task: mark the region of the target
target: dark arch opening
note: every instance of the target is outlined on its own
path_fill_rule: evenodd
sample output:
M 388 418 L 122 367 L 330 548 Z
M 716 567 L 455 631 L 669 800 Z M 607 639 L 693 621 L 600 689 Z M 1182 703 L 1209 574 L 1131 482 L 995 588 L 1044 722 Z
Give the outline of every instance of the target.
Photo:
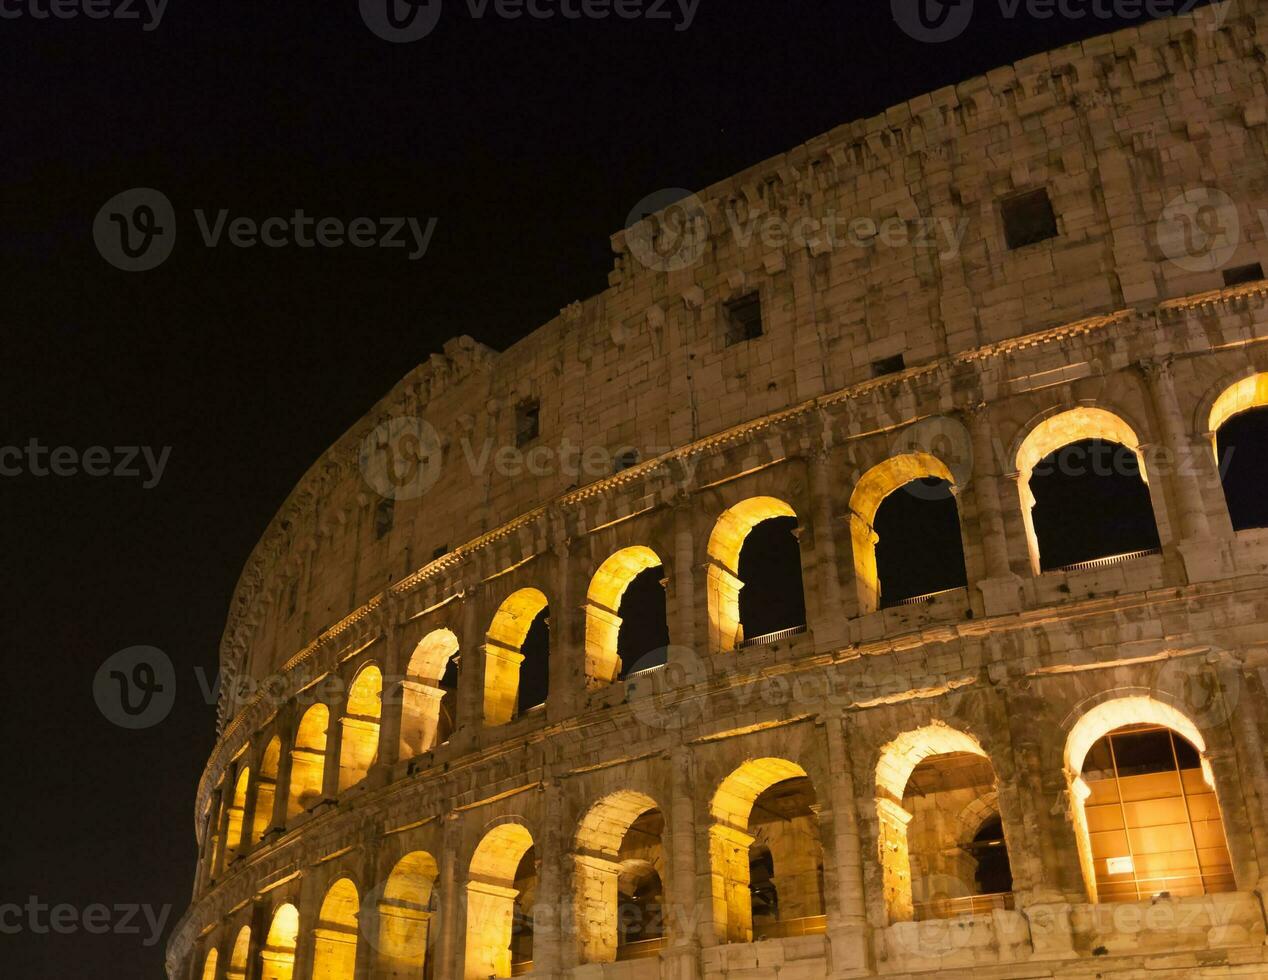
M 534 913 L 538 883 L 536 849 L 534 845 L 525 852 L 516 870 L 513 887 L 517 893 L 513 905 L 512 919 L 511 954 L 512 966 L 526 972 L 534 957 Z
M 892 606 L 905 600 L 967 585 L 967 580 L 957 504 L 949 482 L 939 478 L 922 478 L 908 483 L 885 498 L 877 511 L 873 526 L 879 540 L 876 546 L 877 571 L 882 606 Z
M 1010 863 L 1000 815 L 994 814 L 985 820 L 967 848 L 977 863 L 974 875 L 977 892 L 980 896 L 1012 892 L 1013 882 Z
M 454 654 L 446 662 L 445 668 L 438 685 L 444 693 L 441 700 L 437 725 L 436 744 L 442 744 L 448 741 L 457 726 L 458 681 L 459 661 L 458 654 Z
M 1268 483 L 1268 407 L 1259 407 L 1240 413 L 1224 423 L 1218 431 L 1216 440 L 1221 478 L 1231 520 L 1235 530 L 1268 527 L 1268 493 L 1263 492 Z
M 1032 519 L 1040 556 L 1040 567 L 1044 571 L 1102 558 L 1158 548 L 1159 538 L 1148 487 L 1141 477 L 1136 453 L 1120 444 L 1097 438 L 1073 442 L 1043 458 L 1034 468 L 1029 485 L 1035 501 Z
M 517 696 L 517 715 L 544 704 L 547 700 L 549 688 L 549 655 L 550 639 L 549 606 L 538 613 L 528 631 L 520 651 L 524 658 L 520 668 L 520 675 Z
M 622 621 L 618 635 L 618 655 L 622 664 L 620 676 L 624 678 L 639 671 L 662 665 L 666 662 L 666 651 L 669 641 L 663 566 L 657 566 L 643 570 L 632 580 L 622 597 L 618 611 Z
M 805 626 L 806 622 L 799 542 L 795 534 L 798 526 L 796 517 L 776 517 L 759 522 L 749 533 L 740 552 L 738 574 L 744 585 L 739 597 L 740 618 L 745 639 L 752 638 L 792 628 Z

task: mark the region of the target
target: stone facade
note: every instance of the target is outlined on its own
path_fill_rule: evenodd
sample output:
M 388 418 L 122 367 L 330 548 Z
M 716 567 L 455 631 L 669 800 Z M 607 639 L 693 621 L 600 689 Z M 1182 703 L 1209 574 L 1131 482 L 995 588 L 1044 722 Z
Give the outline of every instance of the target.
M 224 632 L 221 734 L 199 787 L 195 816 L 200 852 L 193 903 L 169 942 L 172 980 L 482 979 L 511 973 L 521 916 L 532 916 L 531 976 L 756 980 L 869 976 L 1268 977 L 1264 900 L 1268 882 L 1268 530 L 1233 530 L 1212 448 L 1215 430 L 1234 413 L 1268 404 L 1268 283 L 1225 284 L 1222 270 L 1268 262 L 1261 209 L 1268 209 L 1268 8 L 1258 2 L 1160 21 L 1029 59 L 834 131 L 697 195 L 708 236 L 694 261 L 639 261 L 636 234 L 617 234 L 610 286 L 500 354 L 461 337 L 410 375 L 314 465 L 276 516 L 245 566 Z M 1195 746 L 1219 805 L 1234 890 L 1097 903 L 1080 771 L 1091 744 L 1133 722 L 1172 728 Z M 1095 436 L 1125 445 L 1141 459 L 1162 547 L 1130 559 L 1040 572 L 1027 483 L 1034 462 L 1071 441 Z M 955 489 L 968 585 L 912 605 L 882 606 L 870 523 L 884 498 L 914 478 L 945 477 Z M 988 759 L 995 781 L 986 794 L 949 789 L 958 820 L 971 831 L 989 809 L 1000 817 L 1013 872 L 1008 905 L 942 919 L 916 915 L 930 875 L 964 879 L 963 857 L 928 842 L 958 832 L 907 791 L 922 761 L 950 754 Z M 807 628 L 771 637 L 747 637 L 740 620 L 738 556 L 752 527 L 772 516 L 796 517 Z M 620 595 L 635 572 L 663 565 L 670 641 L 667 665 L 622 679 L 614 649 Z M 1175 260 L 1158 220 L 1171 201 L 1194 192 L 1231 200 L 1241 229 L 1221 263 Z M 742 232 L 831 213 L 911 226 L 935 217 L 963 230 L 956 249 L 929 249 L 912 240 L 833 243 Z M 419 493 L 380 495 L 366 476 L 366 458 L 393 441 L 392 420 L 417 418 L 431 434 Z M 512 708 L 529 621 L 550 605 L 549 697 L 542 711 Z M 658 882 L 662 929 L 642 958 L 618 958 L 618 896 Z M 1006 245 L 1001 203 L 1038 187 L 1050 195 L 1057 235 L 1017 249 Z M 754 847 L 771 853 L 773 886 L 801 929 L 770 937 L 749 906 Z M 732 301 L 760 297 L 762 335 L 735 343 L 724 325 Z M 789 780 L 804 788 L 777 820 L 754 806 Z M 653 810 L 663 819 L 638 845 L 628 835 Z

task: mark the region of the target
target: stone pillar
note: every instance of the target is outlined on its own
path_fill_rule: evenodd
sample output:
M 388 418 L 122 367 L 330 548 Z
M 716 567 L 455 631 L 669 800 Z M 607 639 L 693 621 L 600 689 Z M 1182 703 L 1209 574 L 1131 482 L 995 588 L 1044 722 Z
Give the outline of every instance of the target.
M 1223 574 L 1219 543 L 1212 538 L 1206 511 L 1206 501 L 1196 475 L 1202 467 L 1201 451 L 1189 436 L 1176 395 L 1171 358 L 1144 360 L 1140 366 L 1146 378 L 1163 446 L 1168 450 L 1167 466 L 1155 466 L 1149 476 L 1157 482 L 1169 483 L 1177 506 L 1174 523 L 1177 547 L 1183 560 L 1189 582 L 1208 581 Z M 1159 492 L 1162 487 L 1152 487 L 1153 492 Z M 1155 450 L 1155 463 L 1160 461 Z
M 672 563 L 668 594 L 669 627 L 672 658 L 674 646 L 697 652 L 696 627 L 698 608 L 696 584 L 694 520 L 693 499 L 684 495 L 674 503 L 674 553 L 670 559 Z
M 440 934 L 435 951 L 436 961 L 431 975 L 438 979 L 444 977 L 461 977 L 461 959 L 464 947 L 463 936 L 466 926 L 466 896 L 463 887 L 466 875 L 459 868 L 470 856 L 460 851 L 461 835 L 461 823 L 458 814 L 450 813 L 444 818 L 443 841 L 444 854 L 439 862 L 439 878 L 437 883 Z
M 750 943 L 753 938 L 749 859 L 754 837 L 744 830 L 719 822 L 713 822 L 709 828 L 709 850 L 713 935 L 716 943 Z
M 878 797 L 876 803 L 879 837 L 879 852 L 882 863 L 882 876 L 885 908 L 890 923 L 911 921 L 914 914 L 907 832 L 912 815 L 898 803 L 890 799 Z
M 533 911 L 533 976 L 542 980 L 554 980 L 562 975 L 563 927 L 568 920 L 562 870 L 564 861 L 562 788 L 556 779 L 543 784 L 541 791 L 544 796 L 540 810 L 544 817 L 538 842 L 538 880 L 535 907 Z
M 554 562 L 553 586 L 550 597 L 550 621 L 549 690 L 546 709 L 547 721 L 554 722 L 569 719 L 580 713 L 586 697 L 584 621 L 584 589 L 580 595 L 574 595 L 572 576 L 573 564 L 569 542 L 560 523 L 556 528 L 552 550 Z
M 274 795 L 272 818 L 265 830 L 265 838 L 269 837 L 274 831 L 283 829 L 286 825 L 288 812 L 292 766 L 292 752 L 294 744 L 296 722 L 293 717 L 293 710 L 288 708 L 285 714 L 280 714 L 279 719 L 286 719 L 283 723 L 279 723 L 279 733 L 281 737 L 277 780 Z M 283 731 L 284 726 L 288 726 L 291 730 L 289 737 Z
M 336 800 L 339 794 L 340 782 L 342 734 L 346 711 L 346 691 L 337 704 L 328 704 L 329 711 L 326 738 L 322 794 L 324 803 Z
M 583 964 L 616 962 L 619 937 L 617 917 L 619 901 L 618 885 L 621 865 L 615 861 L 598 855 L 577 853 L 573 855 L 573 886 L 577 936 L 580 944 Z
M 1268 900 L 1268 759 L 1256 715 L 1256 702 L 1263 694 L 1255 690 L 1252 679 L 1247 672 L 1241 676 L 1242 693 L 1233 710 L 1232 727 L 1238 752 L 1245 759 L 1241 779 L 1243 793 L 1252 827 L 1258 865 L 1259 879 L 1256 889 L 1264 900 Z M 1227 705 L 1227 692 L 1221 688 L 1221 694 Z
M 807 600 L 814 602 L 815 614 L 810 623 L 818 647 L 837 648 L 848 641 L 847 613 L 843 600 L 836 535 L 837 526 L 834 508 L 835 490 L 832 483 L 831 455 L 827 449 L 821 449 L 807 456 L 816 578 L 815 587 L 807 591 Z
M 231 779 L 232 769 L 226 767 L 221 784 L 213 798 L 212 820 L 216 828 L 213 851 L 213 862 L 211 872 L 211 879 L 218 879 L 223 871 L 228 866 L 230 859 L 228 851 L 228 837 L 229 813 L 232 797 L 233 788 Z
M 472 580 L 464 583 L 461 613 L 461 628 L 459 660 L 457 728 L 451 737 L 457 751 L 464 753 L 474 748 L 478 734 L 483 725 L 483 691 L 485 671 L 484 658 L 485 635 L 479 618 L 480 612 L 476 596 L 477 584 Z
M 376 961 L 372 974 L 373 980 L 414 980 L 421 977 L 427 955 L 432 912 L 410 908 L 380 906 L 378 910 Z
M 384 616 L 387 622 L 384 640 L 383 675 L 377 756 L 374 769 L 383 773 L 385 779 L 401 757 L 401 732 L 405 695 L 403 687 L 406 666 L 402 663 L 401 645 L 390 600 Z
M 854 782 L 841 718 L 829 716 L 822 721 L 827 744 L 827 755 L 832 782 L 828 788 L 828 804 L 821 812 L 821 841 L 831 854 L 825 861 L 825 883 L 832 978 L 855 977 L 872 973 L 871 934 L 867 921 L 861 857 L 862 846 L 858 824 Z
M 1021 580 L 1011 569 L 999 490 L 993 433 L 988 406 L 979 403 L 967 411 L 973 456 L 972 488 L 986 577 L 976 585 L 982 596 L 985 614 L 990 616 L 1018 612 L 1021 607 Z
M 702 897 L 698 886 L 700 879 L 697 867 L 697 851 L 696 794 L 693 776 L 693 762 L 689 748 L 681 747 L 674 750 L 670 760 L 672 769 L 671 796 L 667 824 L 669 839 L 668 857 L 669 861 L 665 908 L 666 949 L 662 955 L 664 975 L 669 980 L 698 980 L 700 973 L 700 935 L 702 923 Z

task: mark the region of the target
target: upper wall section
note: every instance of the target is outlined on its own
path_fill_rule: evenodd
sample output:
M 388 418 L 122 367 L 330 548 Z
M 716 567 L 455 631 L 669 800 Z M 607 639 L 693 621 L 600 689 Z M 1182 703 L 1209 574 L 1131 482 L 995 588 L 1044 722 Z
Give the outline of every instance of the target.
M 573 489 L 610 475 L 629 448 L 644 459 L 873 377 L 876 363 L 901 353 L 909 368 L 1087 317 L 1220 287 L 1224 268 L 1268 260 L 1262 213 L 1268 215 L 1268 105 L 1264 67 L 1268 13 L 1260 4 L 1220 5 L 1043 54 L 840 128 L 697 194 L 685 212 L 695 220 L 686 253 L 664 237 L 681 208 L 612 238 L 617 258 L 607 291 L 580 302 L 502 354 L 460 337 L 405 378 L 310 469 L 271 523 L 251 556 L 235 592 L 222 648 L 223 666 L 259 678 L 281 668 L 312 639 L 433 558 Z M 424 492 L 396 493 L 387 503 L 364 478 L 362 454 L 400 448 L 401 430 L 373 436 L 390 418 L 423 418 L 437 439 L 421 447 Z M 1189 260 L 1184 216 L 1166 210 L 1175 199 L 1217 203 L 1225 193 L 1237 210 L 1239 230 L 1221 264 Z M 1005 239 L 1000 202 L 1039 187 L 1050 195 L 1057 235 L 1011 250 Z M 728 345 L 727 303 L 755 292 L 761 298 L 763 336 Z M 539 435 L 517 447 L 517 405 L 537 402 Z

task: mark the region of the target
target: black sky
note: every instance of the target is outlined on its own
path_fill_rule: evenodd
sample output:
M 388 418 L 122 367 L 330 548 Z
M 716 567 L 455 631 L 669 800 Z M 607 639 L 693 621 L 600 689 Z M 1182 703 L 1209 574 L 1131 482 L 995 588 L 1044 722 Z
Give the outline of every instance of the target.
M 1001 20 L 996 2 L 983 1 L 967 33 L 942 47 L 917 44 L 898 30 L 885 0 L 703 0 L 688 31 L 656 21 L 473 20 L 460 0 L 449 0 L 438 30 L 417 44 L 387 45 L 364 27 L 355 0 L 172 0 L 154 32 L 120 21 L 0 19 L 3 167 L 0 446 L 171 446 L 170 464 L 154 489 L 127 478 L 0 476 L 3 523 L 6 798 L 0 810 L 0 902 L 170 906 L 169 930 L 189 901 L 194 858 L 192 807 L 197 779 L 214 740 L 214 709 L 200 691 L 197 669 L 213 675 L 230 591 L 254 541 L 305 468 L 404 374 L 458 333 L 501 349 L 607 282 L 610 237 L 641 197 L 663 187 L 699 188 L 850 120 L 1026 55 L 1116 27 L 1105 20 Z M 399 251 L 205 249 L 188 217 L 195 207 L 261 218 L 276 215 L 437 217 L 429 255 L 412 263 Z M 146 948 L 144 935 L 36 934 L 23 912 L 21 934 L 0 934 L 0 977 L 161 977 L 162 943 Z M 160 189 L 174 202 L 181 230 L 173 256 L 156 271 L 128 275 L 107 265 L 93 248 L 91 221 L 109 197 L 138 185 Z M 129 732 L 106 721 L 91 696 L 96 668 L 115 651 L 142 644 L 162 648 L 176 664 L 178 703 L 161 724 Z

